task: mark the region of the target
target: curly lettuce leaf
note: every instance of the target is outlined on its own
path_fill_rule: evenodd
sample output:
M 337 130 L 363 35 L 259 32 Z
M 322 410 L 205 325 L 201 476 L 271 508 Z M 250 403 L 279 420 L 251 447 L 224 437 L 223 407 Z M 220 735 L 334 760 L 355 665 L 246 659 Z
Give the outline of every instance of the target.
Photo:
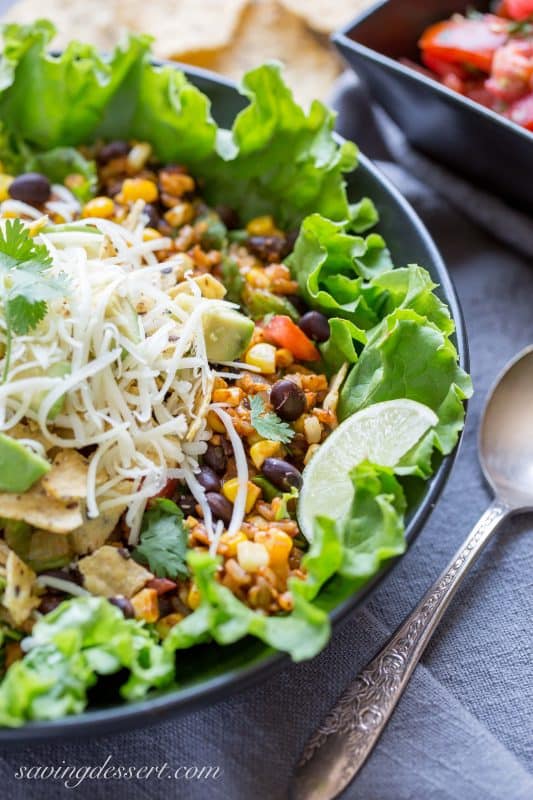
M 351 509 L 346 520 L 340 525 L 343 550 L 343 558 L 339 571 L 344 577 L 366 580 L 376 574 L 385 561 L 404 552 L 406 547 L 404 535 L 404 515 L 406 503 L 402 488 L 392 469 L 364 462 L 352 469 L 351 476 L 354 487 L 354 498 Z
M 372 332 L 357 362 L 351 370 L 341 391 L 338 410 L 340 418 L 344 419 L 357 411 L 374 403 L 399 398 L 407 398 L 423 403 L 435 411 L 439 418 L 439 423 L 430 434 L 433 444 L 443 454 L 449 453 L 455 445 L 464 421 L 463 400 L 471 395 L 471 380 L 458 364 L 457 351 L 447 335 L 427 318 L 410 309 L 399 308 L 387 316 Z
M 129 670 L 129 677 L 120 690 L 123 697 L 129 700 L 142 698 L 151 687 L 161 687 L 172 681 L 174 674 L 174 661 L 139 621 L 124 619 L 122 612 L 102 597 L 80 597 L 63 603 L 35 624 L 28 644 L 30 649 L 23 659 L 14 663 L 8 670 L 0 689 L 0 725 L 17 726 L 28 720 L 47 720 L 79 712 L 86 706 L 88 689 L 96 683 L 99 675 L 113 674 L 123 668 Z
M 205 195 L 208 202 L 233 205 L 244 221 L 260 214 L 274 214 L 278 225 L 296 227 L 307 214 L 317 211 L 334 219 L 353 220 L 354 229 L 364 230 L 374 223 L 377 212 L 368 199 L 352 207 L 348 202 L 343 175 L 355 167 L 358 153 L 353 142 L 338 143 L 333 134 L 335 114 L 315 100 L 307 114 L 296 102 L 283 80 L 279 64 L 269 63 L 245 74 L 240 89 L 250 102 L 236 117 L 231 131 L 218 127 L 211 116 L 209 99 L 176 68 L 151 64 L 148 36 L 131 36 L 108 57 L 101 56 L 94 47 L 73 42 L 57 57 L 46 53 L 55 32 L 52 24 L 41 20 L 29 26 L 12 24 L 3 27 L 4 48 L 0 61 L 0 118 L 4 123 L 0 136 L 0 158 L 11 164 L 26 151 L 38 154 L 50 149 L 74 146 L 101 138 L 126 138 L 150 141 L 157 156 L 164 162 L 186 162 L 198 177 L 205 179 Z

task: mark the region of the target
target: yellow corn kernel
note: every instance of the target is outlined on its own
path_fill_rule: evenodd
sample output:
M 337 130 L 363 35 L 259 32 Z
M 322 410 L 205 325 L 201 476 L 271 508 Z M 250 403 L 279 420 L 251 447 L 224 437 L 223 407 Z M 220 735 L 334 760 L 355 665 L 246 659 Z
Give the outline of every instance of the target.
M 9 187 L 14 179 L 13 176 L 6 174 L 0 174 L 0 202 L 6 200 L 9 196 Z
M 304 458 L 304 465 L 307 465 L 313 456 L 318 450 L 320 446 L 318 445 L 320 444 L 311 444 L 308 448 Z
M 146 242 L 155 240 L 161 238 L 162 234 L 157 230 L 151 227 L 146 227 L 143 232 L 143 241 Z
M 176 612 L 167 615 L 158 620 L 155 626 L 155 628 L 159 636 L 163 639 L 167 636 L 171 629 L 183 619 L 183 614 Z
M 167 223 L 173 227 L 180 227 L 190 222 L 194 216 L 194 208 L 192 204 L 187 202 L 180 202 L 167 211 L 164 216 Z
M 212 396 L 213 403 L 226 403 L 231 406 L 234 407 L 238 406 L 244 396 L 244 392 L 239 387 L 232 387 L 228 388 L 215 389 Z
M 276 347 L 267 343 L 259 343 L 250 347 L 245 356 L 245 362 L 251 366 L 255 366 L 260 369 L 261 373 L 266 374 L 274 374 L 276 371 Z
M 254 288 L 267 289 L 270 285 L 270 280 L 268 276 L 263 269 L 256 267 L 252 267 L 246 274 L 246 281 Z
M 82 217 L 86 218 L 90 217 L 94 217 L 108 219 L 112 217 L 115 209 L 113 200 L 111 198 L 104 196 L 98 196 L 88 201 L 85 205 L 82 212 Z
M 201 596 L 197 586 L 194 582 L 191 582 L 190 588 L 187 597 L 187 605 L 193 610 L 197 609 L 201 602 Z
M 281 442 L 270 440 L 263 440 L 253 445 L 250 449 L 250 456 L 256 468 L 260 469 L 266 458 L 274 457 L 280 454 L 281 450 Z
M 283 531 L 277 528 L 271 528 L 266 531 L 261 531 L 256 534 L 255 541 L 264 545 L 269 555 L 270 566 L 274 568 L 279 565 L 287 563 L 289 555 L 293 545 L 293 541 L 291 537 Z
M 305 418 L 303 426 L 305 437 L 309 445 L 320 443 L 322 435 L 322 428 L 319 421 L 315 416 L 310 415 Z
M 217 414 L 213 411 L 209 411 L 207 415 L 207 422 L 209 426 L 214 432 L 219 433 L 225 434 L 226 430 L 224 425 Z
M 42 229 L 48 225 L 49 219 L 46 214 L 33 222 L 29 227 L 28 231 L 30 236 L 34 237 L 40 233 Z
M 146 164 L 150 157 L 152 152 L 152 148 L 150 144 L 145 142 L 140 142 L 132 147 L 127 157 L 127 162 L 129 169 L 133 172 L 140 172 Z
M 135 594 L 131 599 L 131 603 L 134 609 L 135 614 L 135 618 L 144 620 L 149 623 L 154 622 L 158 619 L 159 613 L 158 597 L 156 589 L 146 588 Z
M 267 567 L 269 564 L 269 555 L 265 546 L 261 544 L 249 541 L 238 543 L 237 550 L 237 560 L 242 569 L 248 572 L 256 572 L 262 567 Z
M 240 542 L 248 541 L 246 535 L 242 531 L 238 531 L 234 534 L 224 533 L 220 538 L 219 542 L 225 545 L 224 551 L 224 555 L 234 558 L 237 553 L 237 547 Z
M 257 443 L 261 441 L 263 441 L 263 437 L 254 430 L 252 433 L 246 436 L 246 440 L 248 444 L 249 447 L 251 447 Z
M 200 289 L 202 296 L 208 299 L 223 299 L 227 291 L 223 284 L 209 273 L 201 275 L 197 276 L 193 279 Z
M 282 368 L 290 366 L 294 362 L 294 358 L 292 354 L 288 349 L 284 348 L 280 348 L 276 350 L 276 365 L 278 368 Z
M 298 433 L 304 433 L 305 429 L 305 422 L 309 415 L 303 414 L 295 420 L 293 425 L 294 430 Z
M 273 217 L 270 215 L 263 215 L 250 220 L 246 227 L 248 234 L 255 236 L 270 236 L 276 234 L 276 229 Z
M 260 488 L 249 481 L 247 483 L 247 492 L 245 509 L 246 513 L 250 513 L 261 493 Z M 230 502 L 234 503 L 239 489 L 239 478 L 232 478 L 224 483 L 222 487 L 222 491 L 224 495 Z
M 123 183 L 120 195 L 120 201 L 129 202 L 133 202 L 137 200 L 143 200 L 147 203 L 152 203 L 156 201 L 158 197 L 158 190 L 156 184 L 151 180 L 140 178 L 133 178 L 131 179 L 125 179 Z

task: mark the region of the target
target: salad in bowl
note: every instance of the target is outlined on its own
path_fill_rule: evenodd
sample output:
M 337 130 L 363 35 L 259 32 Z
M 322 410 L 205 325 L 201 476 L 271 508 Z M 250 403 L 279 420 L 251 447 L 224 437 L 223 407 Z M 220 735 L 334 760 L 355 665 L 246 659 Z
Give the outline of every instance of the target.
M 319 599 L 332 578 L 363 586 L 389 558 L 403 553 L 408 487 L 431 478 L 438 458 L 454 450 L 464 419 L 464 401 L 472 390 L 453 343 L 454 324 L 427 271 L 418 265 L 394 266 L 385 240 L 372 230 L 379 216 L 370 198 L 348 202 L 344 176 L 356 166 L 357 148 L 333 136 L 334 115 L 316 101 L 307 112 L 296 104 L 275 63 L 246 73 L 240 89 L 249 101 L 228 130 L 211 118 L 209 99 L 173 66 L 151 63 L 148 38 L 132 37 L 107 58 L 75 41 L 59 56 L 47 52 L 55 30 L 46 20 L 29 26 L 4 26 L 0 76 L 0 637 L 1 644 L 0 725 L 13 727 L 81 712 L 105 676 L 117 675 L 122 699 L 133 701 L 176 683 L 183 652 L 200 644 L 231 645 L 250 635 L 298 660 L 312 657 L 327 643 L 331 622 Z

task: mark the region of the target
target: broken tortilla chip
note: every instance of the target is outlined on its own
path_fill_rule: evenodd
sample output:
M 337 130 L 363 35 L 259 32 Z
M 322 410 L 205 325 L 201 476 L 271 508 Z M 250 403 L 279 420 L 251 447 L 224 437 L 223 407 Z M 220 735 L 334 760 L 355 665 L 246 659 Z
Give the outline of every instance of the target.
M 2 599 L 2 603 L 9 613 L 14 623 L 19 626 L 28 618 L 31 613 L 40 603 L 39 597 L 34 594 L 36 574 L 11 550 L 8 555 L 6 566 L 6 585 Z
M 37 19 L 45 17 L 53 22 L 57 29 L 57 35 L 54 39 L 53 45 L 54 49 L 65 48 L 73 38 L 80 39 L 103 50 L 109 50 L 113 48 L 124 31 L 120 29 L 120 23 L 118 17 L 119 0 L 94 0 L 90 3 L 80 3 L 69 0 L 49 0 L 44 4 L 38 0 L 22 0 L 13 5 L 2 18 L 2 22 L 32 23 Z
M 37 528 L 47 531 L 66 534 L 80 527 L 83 523 L 83 518 L 79 501 L 72 501 L 66 504 L 54 499 L 46 493 L 41 480 L 35 484 L 26 492 L 21 494 L 13 493 L 0 493 L 0 517 L 11 520 L 24 521 Z
M 65 504 L 87 497 L 87 484 L 88 462 L 81 454 L 74 450 L 69 449 L 59 451 L 54 458 L 52 468 L 42 479 L 42 485 L 47 495 Z
M 105 545 L 90 555 L 83 558 L 78 562 L 77 566 L 84 579 L 84 587 L 93 594 L 108 597 L 121 595 L 130 598 L 154 577 L 150 572 L 140 565 L 130 557 L 125 557 L 116 547 Z
M 115 508 L 100 513 L 99 516 L 85 521 L 80 528 L 73 531 L 69 536 L 72 548 L 77 555 L 84 555 L 92 552 L 103 545 L 114 530 L 126 506 Z
M 230 46 L 218 52 L 207 54 L 203 61 L 191 60 L 188 53 L 175 50 L 172 57 L 183 62 L 198 64 L 221 73 L 235 80 L 240 80 L 244 72 L 272 59 L 281 61 L 285 66 L 284 76 L 298 101 L 306 104 L 315 98 L 325 99 L 341 70 L 341 61 L 327 40 L 314 34 L 302 20 L 272 0 L 263 1 L 249 4 L 242 16 Z
M 321 33 L 329 34 L 346 25 L 362 11 L 375 4 L 375 0 L 338 0 L 334 3 L 329 0 L 279 0 L 280 4 L 303 20 L 314 30 Z
M 155 37 L 154 50 L 157 55 L 166 58 L 175 58 L 177 54 L 187 54 L 194 59 L 194 54 L 213 53 L 227 46 L 231 43 L 242 12 L 248 4 L 248 0 L 207 0 L 159 0 L 149 3 L 144 0 L 117 0 L 118 24 L 133 31 L 147 33 Z

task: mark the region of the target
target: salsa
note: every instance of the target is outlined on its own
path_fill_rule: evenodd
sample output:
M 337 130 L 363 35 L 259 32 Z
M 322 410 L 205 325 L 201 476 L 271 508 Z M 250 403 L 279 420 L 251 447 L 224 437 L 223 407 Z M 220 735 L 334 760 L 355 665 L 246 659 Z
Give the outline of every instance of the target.
M 528 130 L 533 130 L 533 0 L 505 0 L 491 13 L 470 12 L 466 15 L 455 14 L 448 20 L 436 23 L 425 30 L 419 42 L 422 62 L 436 79 L 449 88 L 499 113 Z

